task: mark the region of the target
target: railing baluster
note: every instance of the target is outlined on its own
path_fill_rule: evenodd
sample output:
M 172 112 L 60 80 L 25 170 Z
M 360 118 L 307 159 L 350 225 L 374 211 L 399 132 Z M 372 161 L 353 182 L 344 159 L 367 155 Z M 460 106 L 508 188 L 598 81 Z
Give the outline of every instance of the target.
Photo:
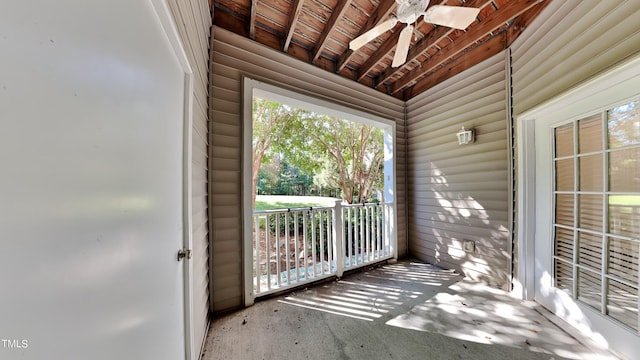
M 281 215 L 279 212 L 277 215 L 276 213 L 275 228 L 275 245 L 276 267 L 277 277 L 276 284 L 279 288 L 280 287 L 282 282 L 281 281 L 280 257 L 280 229 L 279 231 L 280 219 Z
M 259 216 L 255 215 L 253 216 L 254 226 L 254 242 L 255 240 L 254 247 L 255 252 L 254 254 L 255 258 L 254 263 L 255 261 L 255 272 L 254 277 L 256 280 L 256 284 L 254 285 L 255 293 L 260 293 L 260 283 L 261 279 L 260 270 L 260 245 Z
M 315 218 L 316 218 L 314 210 L 311 210 L 310 213 L 311 228 L 312 246 L 313 271 L 313 277 L 315 278 L 317 274 L 316 259 L 316 243 L 315 222 Z
M 270 216 L 268 213 L 266 216 L 265 230 L 265 234 L 266 238 L 265 237 L 266 251 L 266 257 L 267 277 L 267 289 L 270 290 L 271 288 L 271 262 L 270 239 Z
M 382 207 L 383 206 L 380 205 L 376 206 L 376 218 L 377 222 L 376 229 L 376 252 L 378 256 L 377 257 L 378 259 L 382 257 L 382 252 L 379 250 L 383 249 L 381 248 L 382 244 L 381 237 L 382 239 L 382 230 L 381 232 L 382 224 Z
M 332 246 L 334 250 L 334 254 L 336 267 L 336 274 L 338 277 L 342 277 L 345 265 L 344 237 L 344 214 L 341 200 L 336 200 L 335 204 L 335 208 L 333 210 L 332 228 L 333 240 L 334 240 Z
M 388 220 L 389 218 L 389 206 L 385 204 L 384 208 L 385 224 L 385 234 L 384 238 L 385 246 L 385 256 L 389 256 L 390 254 L 390 241 L 391 235 L 390 230 L 390 225 Z
M 325 229 L 323 217 L 324 212 L 325 211 L 321 210 L 318 212 L 319 216 L 319 220 L 318 227 L 319 225 L 320 249 L 320 274 L 324 274 L 324 263 L 325 245 L 324 227 Z
M 299 247 L 299 220 L 297 211 L 294 215 L 294 257 L 296 273 L 296 283 L 300 283 L 300 280 Z
M 308 247 L 308 235 L 307 224 L 308 226 L 307 217 L 308 217 L 306 212 L 302 212 L 303 220 L 303 240 L 304 244 L 303 249 L 304 264 L 305 274 L 305 280 L 309 280 L 308 257 L 307 253 Z
M 332 219 L 334 218 L 334 210 L 328 209 L 326 212 L 327 229 L 326 232 L 327 244 L 327 248 L 329 268 L 329 273 L 332 273 L 332 265 L 334 262 L 334 257 L 333 244 L 334 240 L 332 235 L 333 233 L 333 223 Z M 336 265 L 337 267 L 337 262 Z
M 366 207 L 367 211 L 367 224 L 366 229 L 367 227 L 368 247 L 367 258 L 369 262 L 371 262 L 373 258 L 373 235 L 374 235 L 372 230 L 373 228 L 373 223 L 372 212 L 373 208 L 371 206 L 367 205 Z
M 362 221 L 363 219 L 363 207 L 359 207 L 358 210 L 358 223 L 359 231 L 357 234 L 357 263 L 358 265 L 362 264 L 364 260 L 363 255 L 363 241 L 364 225 Z
M 288 212 L 284 214 L 285 218 L 285 246 L 286 268 L 286 281 L 287 285 L 289 285 L 291 281 L 290 280 L 291 275 L 290 268 L 290 241 L 289 220 L 290 222 L 289 216 L 290 212 Z
M 348 238 L 348 256 L 349 256 L 348 260 L 347 267 L 352 267 L 353 263 L 352 257 L 353 253 L 352 244 L 353 237 L 352 232 L 352 208 L 348 207 L 346 209 L 348 216 L 348 222 L 347 224 L 348 230 L 347 234 Z

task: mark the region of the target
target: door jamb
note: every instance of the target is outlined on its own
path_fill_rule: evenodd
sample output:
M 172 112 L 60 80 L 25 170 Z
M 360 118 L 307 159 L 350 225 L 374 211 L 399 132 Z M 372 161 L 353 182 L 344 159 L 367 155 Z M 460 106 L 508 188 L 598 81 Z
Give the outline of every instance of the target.
M 184 85 L 183 132 L 182 207 L 183 249 L 193 249 L 192 232 L 192 216 L 191 212 L 192 194 L 192 137 L 193 79 L 194 75 L 174 19 L 166 0 L 149 0 L 160 22 L 162 28 L 184 73 Z M 185 360 L 195 360 L 198 356 L 193 337 L 194 327 L 192 302 L 193 296 L 193 262 L 189 260 L 190 256 L 183 260 L 183 301 Z

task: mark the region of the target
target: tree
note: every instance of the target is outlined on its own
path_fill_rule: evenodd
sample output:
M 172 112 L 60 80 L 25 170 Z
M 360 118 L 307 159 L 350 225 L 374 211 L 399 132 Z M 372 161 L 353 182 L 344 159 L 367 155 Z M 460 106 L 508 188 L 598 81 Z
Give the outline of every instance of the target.
M 271 156 L 270 151 L 274 144 L 279 143 L 282 137 L 286 132 L 292 120 L 297 118 L 299 111 L 288 106 L 272 101 L 254 98 L 253 103 L 253 111 L 252 118 L 253 122 L 252 145 L 253 150 L 252 159 L 252 208 L 255 208 L 255 202 L 257 183 L 259 176 L 260 166 L 263 160 Z
M 253 105 L 253 141 L 252 204 L 254 208 L 258 180 L 262 169 L 261 186 L 270 187 L 272 191 L 291 193 L 296 187 L 309 188 L 313 185 L 339 189 L 344 200 L 350 203 L 367 201 L 373 199 L 373 192 L 383 187 L 383 174 L 384 150 L 383 131 L 379 128 L 295 108 L 275 102 L 254 98 Z M 280 172 L 277 190 L 269 179 L 276 169 Z M 307 174 L 315 174 L 312 185 Z M 278 167 L 270 162 L 277 159 Z
M 290 162 L 294 163 L 304 171 L 316 174 L 314 181 L 319 185 L 339 188 L 342 193 L 342 198 L 349 203 L 358 203 L 370 200 L 373 196 L 373 191 L 382 187 L 383 179 L 384 147 L 382 130 L 372 126 L 308 112 L 301 112 L 296 122 L 290 124 L 297 129 L 290 132 L 289 145 L 285 150 Z

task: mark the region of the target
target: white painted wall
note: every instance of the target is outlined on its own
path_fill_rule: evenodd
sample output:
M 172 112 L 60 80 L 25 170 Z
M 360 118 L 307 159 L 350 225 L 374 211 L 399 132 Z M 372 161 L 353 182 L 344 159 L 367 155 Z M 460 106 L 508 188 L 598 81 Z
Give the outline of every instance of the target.
M 0 4 L 0 203 L 0 359 L 180 359 L 185 357 L 184 338 L 182 265 L 174 257 L 183 240 L 182 202 L 184 73 L 149 1 L 111 1 L 65 0 L 37 3 L 20 0 L 3 0 Z

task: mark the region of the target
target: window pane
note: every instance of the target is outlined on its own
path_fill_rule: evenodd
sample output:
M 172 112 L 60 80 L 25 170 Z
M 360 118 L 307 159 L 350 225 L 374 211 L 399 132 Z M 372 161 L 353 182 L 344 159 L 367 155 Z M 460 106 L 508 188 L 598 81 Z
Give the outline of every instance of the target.
M 608 315 L 628 326 L 634 329 L 638 330 L 638 289 L 613 280 L 609 280 L 607 291 L 608 295 L 607 308 Z
M 603 136 L 602 132 L 603 124 L 601 115 L 598 114 L 579 121 L 578 124 L 579 153 L 585 153 L 603 150 L 602 141 Z
M 572 266 L 565 262 L 556 259 L 554 260 L 555 266 L 555 287 L 565 291 L 571 294 L 573 291 L 573 273 Z
M 573 133 L 573 123 L 569 124 L 555 128 L 555 156 L 560 157 L 569 156 L 574 154 Z
M 578 232 L 578 257 L 577 262 L 580 264 L 585 265 L 597 270 L 601 270 L 602 266 L 602 236 L 582 232 Z
M 555 227 L 555 255 L 563 258 L 569 261 L 573 261 L 573 242 L 574 232 L 573 230 Z
M 609 148 L 616 148 L 636 144 L 640 144 L 640 101 L 635 101 L 612 109 L 608 111 L 608 134 Z
M 599 310 L 601 305 L 601 283 L 602 283 L 600 274 L 582 268 L 578 268 L 578 299 L 591 306 Z
M 602 224 L 603 218 L 603 195 L 579 195 L 578 216 L 579 226 L 580 228 L 603 232 L 603 228 Z
M 560 224 L 573 227 L 574 225 L 574 196 L 570 194 L 556 194 L 556 213 L 555 220 L 557 224 Z
M 573 159 L 566 159 L 564 160 L 559 160 L 555 162 L 556 166 L 556 191 L 574 191 L 574 164 Z
M 638 285 L 638 269 L 639 247 L 638 242 L 621 239 L 610 238 L 608 239 L 609 257 L 608 274 L 612 275 Z
M 603 191 L 603 162 L 602 154 L 592 155 L 584 156 L 579 158 L 580 175 L 579 180 L 579 189 L 582 191 Z
M 608 232 L 612 234 L 636 237 L 640 234 L 640 195 L 609 195 L 609 211 L 608 215 L 609 219 L 609 228 Z
M 613 151 L 609 153 L 609 183 L 610 191 L 627 192 L 640 192 L 640 147 L 630 149 Z

